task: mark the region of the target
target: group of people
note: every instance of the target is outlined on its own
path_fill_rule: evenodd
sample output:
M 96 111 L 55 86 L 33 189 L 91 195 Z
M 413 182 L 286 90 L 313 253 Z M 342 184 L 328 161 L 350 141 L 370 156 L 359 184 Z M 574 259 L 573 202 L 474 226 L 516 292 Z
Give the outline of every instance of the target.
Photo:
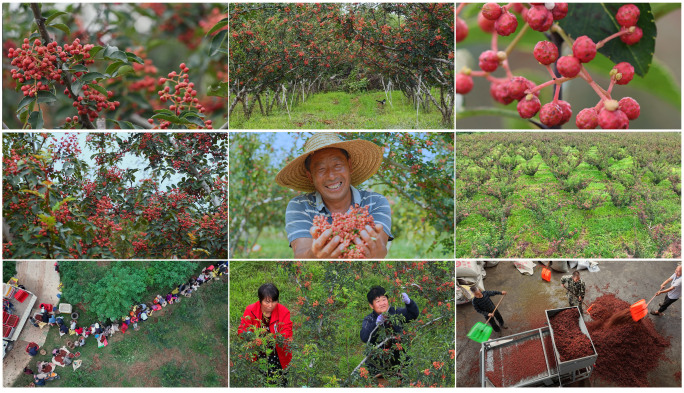
M 86 343 L 86 339 L 92 336 L 97 340 L 99 348 L 107 345 L 107 338 L 119 331 L 124 334 L 132 324 L 134 330 L 138 330 L 138 323 L 146 321 L 155 312 L 170 304 L 180 302 L 179 294 L 185 297 L 191 297 L 193 292 L 197 291 L 201 285 L 215 278 L 228 274 L 228 262 L 223 262 L 217 266 L 211 265 L 204 268 L 198 276 L 191 277 L 188 281 L 178 285 L 165 296 L 157 295 L 152 302 L 137 304 L 131 307 L 129 314 L 118 319 L 107 319 L 104 323 L 98 322 L 94 323 L 89 326 L 78 326 L 77 319 L 73 318 L 68 325 L 62 316 L 57 316 L 49 311 L 49 305 L 41 305 L 40 311 L 41 315 L 41 320 L 49 326 L 59 326 L 60 337 L 66 334 L 78 336 L 68 347 L 83 347 Z M 54 366 L 46 362 L 38 362 L 38 374 L 36 374 L 28 367 L 24 368 L 24 373 L 34 375 L 34 385 L 39 386 L 45 385 L 46 381 L 60 378 L 54 371 Z M 58 356 L 63 360 L 60 365 L 68 365 L 72 363 L 72 359 L 68 355 L 60 356 L 60 349 L 54 349 L 53 354 L 53 359 Z M 38 352 L 39 348 L 38 344 L 32 342 L 27 346 L 26 351 L 30 356 L 35 356 Z M 39 326 L 39 322 L 32 318 L 33 326 Z M 50 370 L 46 372 L 46 365 L 51 365 Z
M 289 310 L 279 302 L 279 289 L 272 283 L 267 283 L 260 286 L 257 292 L 258 301 L 246 307 L 242 317 L 238 331 L 239 337 L 250 331 L 258 335 L 263 334 L 281 335 L 285 340 L 283 344 L 269 344 L 270 347 L 257 353 L 252 360 L 265 359 L 268 366 L 266 370 L 261 372 L 273 383 L 285 386 L 287 381 L 283 374 L 293 358 L 288 342 L 293 338 L 293 329 Z M 391 357 L 389 361 L 391 369 L 401 365 L 401 352 L 405 351 L 401 346 L 397 346 L 395 337 L 400 336 L 403 330 L 403 323 L 415 320 L 419 314 L 419 309 L 416 303 L 405 293 L 400 294 L 406 308 L 396 308 L 390 305 L 385 289 L 380 286 L 373 286 L 367 294 L 367 300 L 372 311 L 362 321 L 360 332 L 360 338 L 362 342 L 372 346 L 378 346 L 385 352 L 390 353 Z M 380 360 L 375 354 L 367 358 L 367 370 L 380 381 L 384 380 L 383 372 L 387 371 L 387 360 Z M 378 342 L 381 337 L 386 337 L 385 341 Z M 404 318 L 396 318 L 395 315 L 400 315 Z
M 495 306 L 491 299 L 492 296 L 501 295 L 506 295 L 506 291 L 481 291 L 477 285 L 470 286 L 473 295 L 472 304 L 476 312 L 480 313 L 489 323 L 495 332 L 500 333 L 502 328 L 507 329 L 502 316 L 499 310 L 495 310 Z M 682 280 L 682 266 L 678 265 L 673 274 L 660 285 L 660 289 L 655 295 L 667 294 L 664 300 L 659 305 L 659 309 L 651 311 L 651 315 L 662 316 L 667 308 L 680 298 L 681 294 Z M 570 307 L 578 306 L 580 313 L 584 312 L 583 307 L 586 289 L 585 283 L 581 278 L 580 271 L 575 271 L 569 275 L 561 276 L 561 286 L 567 290 L 568 303 Z

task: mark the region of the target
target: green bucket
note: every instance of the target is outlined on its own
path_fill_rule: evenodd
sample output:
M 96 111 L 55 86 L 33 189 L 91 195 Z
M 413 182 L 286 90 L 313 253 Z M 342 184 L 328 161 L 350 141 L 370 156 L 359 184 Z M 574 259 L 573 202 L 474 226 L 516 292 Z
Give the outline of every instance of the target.
M 476 322 L 467 335 L 468 338 L 477 342 L 481 343 L 487 341 L 490 337 L 493 331 L 492 327 L 481 322 Z

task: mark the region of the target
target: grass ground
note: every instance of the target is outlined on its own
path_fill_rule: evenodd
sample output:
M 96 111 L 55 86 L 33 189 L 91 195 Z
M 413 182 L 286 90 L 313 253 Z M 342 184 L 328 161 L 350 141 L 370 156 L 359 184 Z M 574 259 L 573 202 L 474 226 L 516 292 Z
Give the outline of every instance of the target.
M 452 256 L 452 253 L 447 253 L 439 243 L 433 250 L 429 251 L 428 250 L 434 239 L 419 239 L 416 237 L 407 237 L 397 237 L 393 242 L 386 258 L 391 259 L 431 259 L 448 258 Z M 259 251 L 252 251 L 247 258 L 272 259 L 283 259 L 292 258 L 292 251 L 288 244 L 287 239 L 283 233 L 272 228 L 268 228 L 261 234 L 257 243 L 260 246 Z M 238 254 L 234 258 L 241 258 L 245 257 Z
M 522 200 L 542 197 L 552 190 L 560 189 L 560 185 L 538 153 L 530 162 L 534 165 L 540 163 L 538 172 L 533 176 L 522 174 L 516 181 L 516 192 L 507 200 L 515 204 L 508 219 L 507 236 L 511 238 L 518 236 L 506 253 L 505 257 L 533 258 L 542 256 L 600 258 L 623 258 L 628 256 L 623 243 L 632 246 L 636 239 L 643 246 L 645 255 L 655 257 L 657 247 L 650 238 L 646 228 L 641 224 L 629 206 L 617 207 L 612 204 L 606 186 L 609 182 L 605 172 L 599 171 L 596 167 L 583 162 L 575 170 L 572 175 L 591 180 L 586 190 L 603 198 L 604 202 L 595 209 L 581 210 L 573 206 L 562 209 L 566 214 L 563 218 L 570 228 L 580 228 L 579 233 L 566 242 L 562 255 L 546 255 L 549 248 L 549 239 L 544 237 L 545 225 L 552 225 L 551 221 L 558 220 L 561 216 L 547 217 L 543 223 L 536 220 L 532 212 L 522 206 Z M 474 212 L 456 226 L 456 258 L 472 256 L 473 248 L 494 225 L 481 215 Z M 658 184 L 648 184 L 652 192 L 666 196 L 657 203 L 665 210 L 665 216 L 681 216 L 680 197 L 673 192 L 669 180 L 664 180 Z M 614 170 L 623 170 L 632 166 L 632 157 L 627 157 L 609 166 Z M 555 202 L 572 204 L 573 194 L 561 190 Z M 681 233 L 681 221 L 676 220 L 663 228 L 668 233 Z M 488 198 L 483 194 L 476 194 L 471 201 L 484 201 Z M 681 171 L 681 166 L 671 168 L 673 173 Z M 462 182 L 457 179 L 456 188 L 463 187 Z M 646 177 L 642 181 L 651 182 L 650 178 Z
M 79 348 L 83 365 L 74 372 L 71 365 L 57 368 L 56 372 L 62 378 L 46 383 L 48 387 L 197 387 L 228 387 L 227 311 L 227 276 L 220 280 L 205 284 L 190 298 L 183 298 L 179 304 L 170 305 L 158 312 L 145 322 L 139 324 L 139 331 L 129 329 L 125 334 L 117 333 L 109 339 L 109 345 L 98 349 L 94 338 L 89 338 L 84 347 Z M 62 347 L 75 336 L 59 336 L 58 330 L 52 327 L 43 348 L 50 353 L 52 349 Z M 15 382 L 14 387 L 27 386 L 33 379 L 27 375 L 23 375 Z M 29 366 L 35 371 L 37 361 L 50 361 L 51 357 L 38 355 L 33 358 Z
M 249 120 L 245 120 L 242 105 L 238 104 L 230 117 L 230 129 L 441 129 L 445 128 L 452 129 L 453 125 L 444 126 L 441 122 L 441 114 L 438 109 L 432 107 L 429 113 L 420 110 L 416 119 L 416 109 L 400 91 L 393 91 L 392 96 L 392 104 L 382 105 L 375 101 L 385 99 L 385 94 L 381 91 L 358 93 L 332 92 L 315 94 L 304 102 L 298 102 L 291 108 L 289 117 L 286 109 L 276 110 L 270 116 L 262 116 L 257 105 Z

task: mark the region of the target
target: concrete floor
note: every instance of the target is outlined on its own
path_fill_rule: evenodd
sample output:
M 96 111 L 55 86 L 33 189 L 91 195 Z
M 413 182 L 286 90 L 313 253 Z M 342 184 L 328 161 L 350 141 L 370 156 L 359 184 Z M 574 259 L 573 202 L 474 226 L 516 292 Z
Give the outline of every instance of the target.
M 38 310 L 41 303 L 57 304 L 59 300 L 57 296 L 60 280 L 59 275 L 54 269 L 54 261 L 18 261 L 16 267 L 19 284 L 23 285 L 37 297 L 32 315 Z M 41 346 L 45 343 L 49 328 L 47 326 L 41 330 L 27 321 L 14 347 L 3 360 L 3 386 L 11 387 L 14 382 L 31 360 L 25 349 L 29 342 L 34 342 Z M 35 369 L 35 362 L 31 367 Z
M 484 281 L 485 290 L 508 291 L 499 308 L 509 329 L 503 330 L 502 337 L 540 327 L 546 324 L 545 309 L 568 307 L 566 292 L 560 285 L 560 277 L 569 273 L 552 272 L 551 283 L 541 280 L 541 265 L 537 264 L 533 276 L 523 275 L 514 267 L 513 262 L 501 262 L 495 267 L 486 269 L 487 275 Z M 599 261 L 600 272 L 591 273 L 586 270 L 581 270 L 582 278 L 586 286 L 585 302 L 590 305 L 593 300 L 605 293 L 612 293 L 622 300 L 632 303 L 644 298 L 647 302 L 659 289 L 660 284 L 674 273 L 677 262 L 657 261 L 642 262 L 634 261 Z M 670 306 L 663 317 L 647 316 L 653 320 L 656 328 L 661 335 L 671 337 L 671 346 L 663 353 L 667 360 L 661 360 L 659 366 L 648 375 L 650 385 L 655 387 L 674 386 L 681 386 L 682 300 Z M 482 316 L 475 312 L 471 304 L 457 306 L 456 342 L 457 352 L 457 387 L 479 387 L 479 356 L 480 344 L 467 338 L 468 331 L 478 321 L 484 322 Z M 588 381 L 582 381 L 581 386 L 613 386 L 592 376 Z M 653 310 L 665 295 L 661 295 L 653 301 L 648 309 Z M 496 296 L 492 299 L 496 303 L 501 296 Z M 584 314 L 585 320 L 591 320 L 588 315 Z M 500 337 L 494 332 L 492 338 Z M 678 372 L 679 378 L 674 376 Z

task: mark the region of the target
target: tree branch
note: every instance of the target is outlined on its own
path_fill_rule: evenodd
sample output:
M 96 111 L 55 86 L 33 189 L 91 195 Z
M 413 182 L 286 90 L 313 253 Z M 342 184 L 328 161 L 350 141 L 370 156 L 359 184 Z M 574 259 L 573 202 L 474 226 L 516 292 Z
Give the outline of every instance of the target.
M 41 12 L 37 3 L 31 3 L 30 6 L 33 12 L 35 21 L 38 27 L 38 29 L 45 45 L 46 45 L 52 41 L 46 29 L 45 22 L 46 18 L 42 17 Z M 74 94 L 71 85 L 72 74 L 67 70 L 62 70 L 62 80 L 69 93 L 74 101 L 77 102 L 78 96 Z M 79 115 L 80 121 L 84 128 L 91 129 L 97 129 L 90 120 L 87 113 Z M 61 69 L 61 64 L 56 59 L 56 63 L 59 69 Z

